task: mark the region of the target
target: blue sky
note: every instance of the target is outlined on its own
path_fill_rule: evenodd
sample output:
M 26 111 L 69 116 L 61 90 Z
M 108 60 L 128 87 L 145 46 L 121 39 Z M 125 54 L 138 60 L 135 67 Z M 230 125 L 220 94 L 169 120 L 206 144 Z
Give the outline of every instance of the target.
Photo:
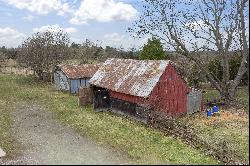
M 99 44 L 104 47 L 107 45 L 118 48 L 121 46 L 126 49 L 133 47 L 140 49 L 150 36 L 145 37 L 138 39 L 133 39 L 127 31 L 127 28 L 132 26 L 132 23 L 142 14 L 142 2 L 145 0 L 0 0 L 0 46 L 15 47 L 21 44 L 24 39 L 29 36 L 38 31 L 52 30 L 56 31 L 61 29 L 69 33 L 72 42 L 81 43 L 87 38 L 94 42 Z M 205 40 L 201 39 L 192 40 L 195 38 L 190 34 L 186 33 L 183 37 L 183 40 L 188 48 L 192 49 L 192 44 L 196 43 L 200 47 L 204 46 Z M 196 32 L 202 32 L 200 28 L 202 26 L 207 32 L 208 30 L 203 21 L 198 19 L 197 22 L 186 22 L 187 27 L 192 26 Z M 223 29 L 225 27 L 221 27 L 221 31 L 225 39 L 227 36 Z M 177 8 L 183 10 L 185 7 L 178 4 Z M 248 34 L 248 30 L 249 19 L 247 18 L 246 22 Z M 212 49 L 214 46 L 209 43 L 208 46 Z M 228 4 L 229 9 L 232 7 Z
M 21 43 L 25 37 L 30 36 L 35 32 L 40 31 L 44 31 L 48 29 L 53 29 L 55 30 L 62 29 L 69 33 L 72 41 L 80 43 L 87 38 L 95 42 L 97 40 L 102 41 L 103 46 L 108 45 L 116 47 L 120 47 L 121 45 L 125 48 L 129 48 L 133 46 L 138 47 L 142 46 L 146 39 L 135 40 L 131 38 L 129 33 L 125 31 L 131 26 L 133 21 L 139 16 L 141 7 L 142 7 L 141 0 L 65 0 L 0 0 L 0 46 L 15 47 L 21 44 Z

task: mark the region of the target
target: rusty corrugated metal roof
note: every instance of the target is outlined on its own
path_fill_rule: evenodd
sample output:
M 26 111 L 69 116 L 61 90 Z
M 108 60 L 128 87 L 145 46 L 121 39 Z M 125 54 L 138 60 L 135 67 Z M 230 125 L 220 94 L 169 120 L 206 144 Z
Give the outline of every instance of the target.
M 60 67 L 63 72 L 64 72 L 67 77 L 71 79 L 75 79 L 87 77 L 92 77 L 98 69 L 100 65 L 98 64 L 84 64 L 82 65 L 61 65 Z
M 118 92 L 133 95 L 133 96 L 148 97 L 158 81 L 161 75 L 162 75 L 170 61 L 168 60 L 144 60 L 122 59 L 111 58 L 107 59 L 89 81 L 93 85 L 112 90 Z

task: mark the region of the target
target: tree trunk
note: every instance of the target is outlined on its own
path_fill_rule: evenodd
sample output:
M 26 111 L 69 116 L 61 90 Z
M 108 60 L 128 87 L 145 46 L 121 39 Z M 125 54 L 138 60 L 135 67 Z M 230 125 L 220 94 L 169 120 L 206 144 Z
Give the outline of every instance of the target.
M 223 52 L 222 55 L 223 66 L 222 64 L 223 68 L 223 82 L 225 91 L 228 91 L 229 87 L 230 76 L 229 69 L 230 71 L 229 66 L 229 60 L 227 52 Z
M 231 84 L 229 92 L 230 96 L 232 96 L 232 97 L 236 94 L 237 88 L 238 87 L 243 76 L 248 69 L 247 65 L 249 64 L 249 51 L 247 39 L 245 29 L 245 25 L 244 14 L 243 9 L 244 11 L 245 3 L 248 1 L 239 1 L 240 3 L 238 8 L 238 12 L 240 17 L 240 20 L 239 27 L 241 39 L 240 42 L 241 46 L 241 50 L 242 60 L 239 69 L 235 78 Z

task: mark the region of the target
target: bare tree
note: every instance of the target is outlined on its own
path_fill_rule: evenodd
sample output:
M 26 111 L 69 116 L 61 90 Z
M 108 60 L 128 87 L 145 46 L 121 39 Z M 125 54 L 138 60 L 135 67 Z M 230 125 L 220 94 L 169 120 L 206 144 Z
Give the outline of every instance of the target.
M 80 59 L 80 64 L 93 63 L 98 60 L 100 56 L 102 56 L 103 47 L 102 49 L 100 41 L 94 42 L 88 39 L 84 39 L 86 40 L 81 44 L 77 44 L 79 45 L 73 44 L 76 46 L 71 46 L 75 55 L 75 59 L 76 58 Z
M 129 29 L 130 33 L 135 33 L 135 36 L 139 36 L 150 34 L 159 38 L 165 43 L 168 49 L 173 49 L 178 53 L 195 62 L 197 66 L 201 69 L 213 85 L 220 93 L 222 98 L 228 101 L 233 99 L 243 75 L 247 71 L 249 59 L 248 56 L 249 50 L 248 43 L 247 28 L 246 22 L 249 22 L 248 16 L 249 10 L 248 8 L 249 4 L 248 0 L 203 0 L 199 1 L 195 0 L 145 0 L 145 4 L 143 5 L 144 11 L 139 20 L 135 22 L 134 27 Z M 197 55 L 206 51 L 215 51 L 220 58 L 223 69 L 223 79 L 220 80 L 206 68 L 201 59 L 199 59 Z M 228 51 L 237 50 L 241 53 L 241 63 L 237 75 L 233 80 L 229 80 L 229 62 Z
M 62 62 L 62 60 L 66 59 L 68 57 L 69 53 L 69 39 L 68 34 L 62 31 L 55 32 L 49 31 L 45 31 L 47 32 L 38 32 L 32 35 L 32 37 L 28 37 L 22 44 L 20 50 L 18 58 L 18 62 L 23 65 L 27 67 L 31 67 L 39 78 L 40 79 L 49 79 L 48 76 L 44 77 L 45 75 L 43 74 L 50 74 L 53 69 L 54 66 Z

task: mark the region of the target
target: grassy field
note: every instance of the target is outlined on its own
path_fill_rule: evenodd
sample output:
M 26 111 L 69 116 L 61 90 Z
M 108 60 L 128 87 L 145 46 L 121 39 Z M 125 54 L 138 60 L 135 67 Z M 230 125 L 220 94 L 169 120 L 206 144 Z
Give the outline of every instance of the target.
M 9 131 L 11 124 L 11 120 L 7 111 L 5 110 L 9 110 L 11 109 L 8 105 L 8 103 L 4 100 L 0 99 L 0 147 L 3 149 L 8 151 L 9 152 L 13 152 L 14 148 L 14 141 L 11 136 Z
M 13 140 L 11 139 L 9 131 L 11 120 L 9 116 L 10 111 L 21 102 L 35 102 L 44 106 L 49 111 L 53 111 L 62 122 L 69 125 L 74 128 L 80 133 L 94 140 L 102 146 L 109 146 L 119 150 L 127 154 L 139 164 L 155 164 L 159 163 L 172 164 L 220 164 L 217 160 L 207 155 L 196 149 L 192 148 L 185 144 L 180 140 L 165 136 L 161 133 L 145 126 L 141 123 L 130 120 L 123 117 L 107 113 L 96 113 L 92 111 L 91 106 L 84 108 L 79 108 L 77 96 L 55 91 L 51 85 L 35 82 L 35 80 L 30 77 L 11 75 L 0 75 L 0 100 L 1 104 L 0 115 L 0 147 L 2 147 L 8 152 L 12 152 L 14 146 L 10 145 Z
M 237 92 L 236 95 L 236 99 L 242 103 L 246 111 L 249 106 L 249 95 L 247 87 L 240 87 Z M 205 93 L 204 94 L 204 101 L 210 101 L 214 99 L 218 99 L 220 96 L 218 91 L 214 89 L 209 89 L 205 90 L 207 92 Z
M 191 116 L 182 118 L 182 121 L 184 121 L 198 131 L 198 137 L 205 142 L 206 142 L 214 148 L 220 150 L 224 149 L 228 152 L 230 156 L 232 156 L 234 161 L 238 163 L 249 164 L 249 117 L 244 110 L 236 111 L 229 112 L 221 109 L 220 116 L 215 116 L 208 119 L 205 114 L 195 114 Z
M 237 110 L 233 108 L 226 109 L 220 108 L 220 116 L 216 116 L 209 118 L 206 117 L 206 113 L 200 114 L 196 114 L 182 118 L 182 120 L 189 124 L 198 131 L 198 136 L 203 140 L 214 147 L 218 149 L 224 149 L 223 141 L 226 145 L 232 156 L 234 156 L 234 160 L 245 163 L 249 163 L 249 115 L 248 111 L 249 103 L 249 93 L 247 87 L 240 87 L 236 95 L 237 100 L 243 104 L 243 108 Z M 219 91 L 212 89 L 208 89 L 204 95 L 204 100 L 212 101 L 215 98 L 219 98 Z

